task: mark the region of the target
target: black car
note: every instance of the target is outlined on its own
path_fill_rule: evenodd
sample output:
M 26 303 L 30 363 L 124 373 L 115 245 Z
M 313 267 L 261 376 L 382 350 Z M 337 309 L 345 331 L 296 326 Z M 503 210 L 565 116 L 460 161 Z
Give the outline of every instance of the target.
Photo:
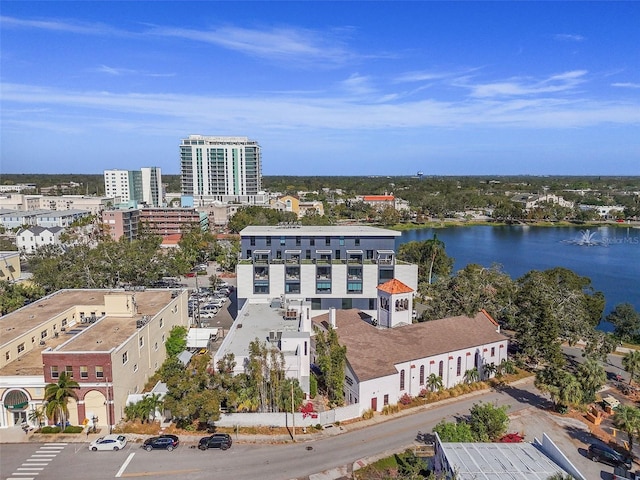
M 167 434 L 154 437 L 152 437 L 146 440 L 141 447 L 150 452 L 153 449 L 164 449 L 168 451 L 171 451 L 178 447 L 179 443 L 179 438 L 174 435 Z
M 213 435 L 201 438 L 199 442 L 198 448 L 201 450 L 206 450 L 210 448 L 219 448 L 222 450 L 226 450 L 231 447 L 232 443 L 232 437 L 228 434 L 213 434 Z
M 587 457 L 594 461 L 610 465 L 616 467 L 622 467 L 630 470 L 632 466 L 631 458 L 622 454 L 615 450 L 605 445 L 599 444 L 593 444 L 588 447 Z

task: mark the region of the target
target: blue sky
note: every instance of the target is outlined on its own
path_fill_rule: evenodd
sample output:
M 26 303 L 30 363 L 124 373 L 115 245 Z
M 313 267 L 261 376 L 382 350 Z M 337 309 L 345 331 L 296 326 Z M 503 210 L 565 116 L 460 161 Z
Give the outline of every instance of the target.
M 190 134 L 247 136 L 262 145 L 264 175 L 414 175 L 419 169 L 427 175 L 532 174 L 640 175 L 640 2 L 276 2 L 177 2 L 3 1 L 0 20 L 1 142 L 0 173 L 102 173 L 103 169 L 160 166 L 165 174 L 179 173 L 179 141 Z

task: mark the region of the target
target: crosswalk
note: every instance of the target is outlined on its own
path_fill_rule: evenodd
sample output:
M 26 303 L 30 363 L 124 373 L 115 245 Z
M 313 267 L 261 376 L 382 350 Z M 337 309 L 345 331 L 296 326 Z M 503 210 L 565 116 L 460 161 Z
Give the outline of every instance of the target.
M 36 480 L 38 476 L 49 464 L 65 447 L 68 443 L 45 443 L 19 467 L 6 479 L 9 480 Z

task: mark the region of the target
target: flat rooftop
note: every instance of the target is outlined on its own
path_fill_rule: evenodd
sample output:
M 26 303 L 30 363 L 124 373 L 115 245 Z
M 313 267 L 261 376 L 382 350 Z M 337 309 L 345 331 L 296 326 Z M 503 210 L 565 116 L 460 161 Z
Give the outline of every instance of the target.
M 400 236 L 402 232 L 376 227 L 356 225 L 332 226 L 303 226 L 280 225 L 276 226 L 248 226 L 240 232 L 241 236 L 279 235 L 290 236 L 298 235 L 301 236 L 346 236 L 379 237 Z
M 93 290 L 64 290 L 43 298 L 7 315 L 0 317 L 0 346 L 32 332 L 38 342 L 32 349 L 0 369 L 0 376 L 21 375 L 42 375 L 42 350 L 51 349 L 58 352 L 97 351 L 108 351 L 120 345 L 136 331 L 138 321 L 144 316 L 153 317 L 172 300 L 172 289 L 147 289 L 143 291 L 127 292 L 121 289 L 97 289 Z M 45 345 L 40 345 L 39 326 L 46 324 L 53 317 L 77 306 L 94 306 L 98 316 L 94 323 L 82 323 L 78 321 L 73 325 L 68 325 L 65 332 L 59 331 L 57 336 L 49 335 L 45 340 Z M 128 293 L 134 294 L 138 312 L 131 317 L 101 315 L 105 302 L 105 295 Z
M 297 317 L 289 320 L 285 320 L 285 309 L 280 307 L 280 301 L 278 300 L 270 304 L 264 303 L 249 303 L 245 309 L 240 312 L 240 316 L 234 322 L 235 329 L 229 339 L 229 343 L 222 345 L 216 356 L 220 358 L 228 353 L 232 353 L 236 358 L 249 356 L 249 344 L 257 338 L 261 342 L 269 341 L 270 332 L 279 331 L 291 336 L 298 333 L 299 320 Z
M 511 480 L 516 479 L 545 480 L 555 474 L 567 474 L 562 468 L 542 452 L 540 448 L 530 443 L 440 443 L 451 466 L 456 471 L 456 477 L 460 480 Z

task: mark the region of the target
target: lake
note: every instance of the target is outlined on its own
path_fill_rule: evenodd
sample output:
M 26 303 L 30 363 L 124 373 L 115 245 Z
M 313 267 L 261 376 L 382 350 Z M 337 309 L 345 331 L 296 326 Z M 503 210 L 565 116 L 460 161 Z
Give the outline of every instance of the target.
M 455 259 L 454 272 L 463 269 L 467 264 L 474 263 L 489 267 L 495 263 L 500 264 L 505 272 L 515 279 L 532 270 L 544 270 L 556 267 L 565 267 L 582 276 L 589 277 L 595 289 L 603 292 L 607 300 L 605 315 L 619 303 L 629 302 L 640 312 L 640 229 L 628 227 L 592 227 L 586 228 L 564 227 L 504 226 L 467 226 L 436 229 L 420 229 L 405 231 L 396 241 L 396 249 L 403 243 L 411 241 L 423 241 L 433 238 L 434 232 L 445 245 L 447 255 Z

